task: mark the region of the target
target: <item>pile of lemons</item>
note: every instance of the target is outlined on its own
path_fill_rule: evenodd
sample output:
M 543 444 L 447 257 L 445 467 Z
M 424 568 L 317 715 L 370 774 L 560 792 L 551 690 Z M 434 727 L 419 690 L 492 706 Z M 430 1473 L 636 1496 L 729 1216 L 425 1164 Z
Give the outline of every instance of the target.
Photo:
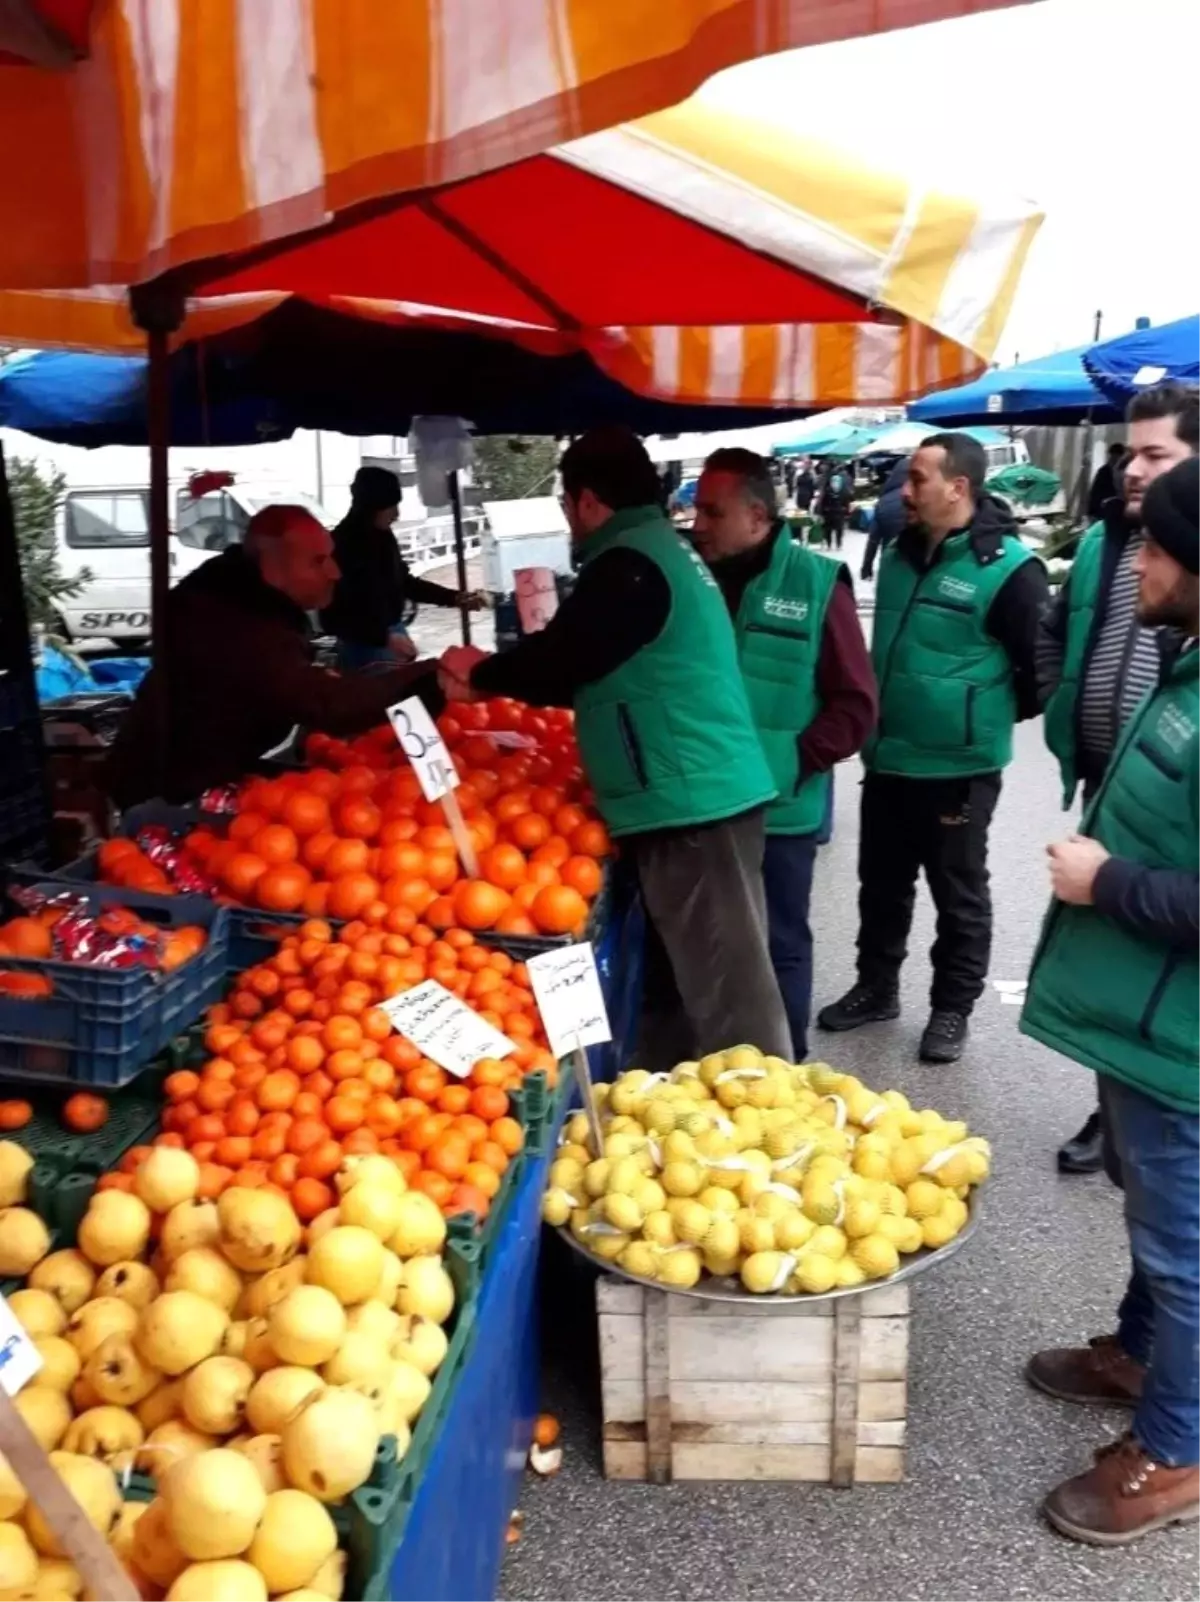
M 726 1279 L 736 1275 L 750 1293 L 816 1294 L 889 1278 L 908 1254 L 949 1244 L 968 1222 L 968 1192 L 987 1178 L 991 1162 L 988 1142 L 932 1109 L 916 1110 L 899 1091 L 875 1092 L 850 1075 L 822 1063 L 795 1065 L 740 1045 L 656 1076 L 637 1068 L 594 1090 L 604 1150 L 592 1150 L 588 1117 L 580 1111 L 568 1120 L 550 1174 L 542 1215 L 549 1224 L 566 1227 L 595 1257 L 666 1288 L 689 1289 L 707 1275 Z

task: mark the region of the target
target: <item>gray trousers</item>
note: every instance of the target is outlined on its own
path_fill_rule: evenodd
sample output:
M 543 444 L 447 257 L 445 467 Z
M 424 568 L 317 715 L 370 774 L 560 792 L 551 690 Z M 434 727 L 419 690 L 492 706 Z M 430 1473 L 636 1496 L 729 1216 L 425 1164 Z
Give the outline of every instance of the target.
M 643 1001 L 637 1064 L 655 1072 L 669 1070 L 676 1063 L 745 1043 L 792 1061 L 792 1045 L 784 1003 L 770 958 L 763 873 L 765 832 L 762 808 L 714 824 L 637 836 L 624 841 L 637 874 L 647 919 Z

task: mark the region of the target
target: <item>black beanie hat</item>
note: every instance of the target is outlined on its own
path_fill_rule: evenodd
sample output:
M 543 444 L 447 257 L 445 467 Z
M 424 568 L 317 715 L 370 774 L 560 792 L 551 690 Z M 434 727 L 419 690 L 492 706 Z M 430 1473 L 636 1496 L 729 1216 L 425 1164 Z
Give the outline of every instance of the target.
M 400 479 L 395 473 L 385 468 L 374 466 L 363 466 L 357 471 L 351 487 L 351 494 L 354 505 L 371 512 L 383 510 L 400 504 L 402 491 Z
M 1191 455 L 1149 485 L 1143 501 L 1142 521 L 1147 534 L 1193 576 L 1200 571 L 1200 459 Z

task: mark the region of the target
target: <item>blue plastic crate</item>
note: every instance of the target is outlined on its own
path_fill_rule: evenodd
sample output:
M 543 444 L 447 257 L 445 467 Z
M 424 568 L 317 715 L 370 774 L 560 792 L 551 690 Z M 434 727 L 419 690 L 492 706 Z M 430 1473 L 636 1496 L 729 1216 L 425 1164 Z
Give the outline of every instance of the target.
M 94 886 L 85 892 L 93 910 L 107 905 L 127 907 L 146 920 L 169 928 L 192 924 L 205 928 L 209 936 L 203 951 L 167 975 L 144 968 L 108 969 L 57 960 L 3 959 L 4 968 L 43 974 L 54 983 L 53 995 L 32 1001 L 0 995 L 0 1073 L 12 1078 L 118 1087 L 128 1082 L 221 996 L 225 984 L 229 918 L 225 909 L 202 896 L 161 897 L 130 892 L 120 888 Z M 49 895 L 62 891 L 62 883 L 44 879 L 40 885 Z

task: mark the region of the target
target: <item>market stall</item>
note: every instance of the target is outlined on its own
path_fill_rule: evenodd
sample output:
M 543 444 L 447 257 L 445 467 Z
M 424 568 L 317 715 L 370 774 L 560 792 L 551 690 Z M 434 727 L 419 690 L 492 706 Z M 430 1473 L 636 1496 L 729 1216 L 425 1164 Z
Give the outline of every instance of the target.
M 3 1113 L 18 1151 L 24 1128 L 46 1136 L 12 1193 L 22 1236 L 2 1265 L 15 1278 L 35 1273 L 76 1235 L 92 1270 L 141 1261 L 160 1200 L 217 1210 L 220 1263 L 202 1259 L 210 1280 L 232 1290 L 227 1271 L 280 1273 L 303 1240 L 306 1284 L 275 1278 L 236 1324 L 266 1316 L 273 1349 L 341 1391 L 350 1373 L 297 1314 L 294 1292 L 324 1290 L 351 1312 L 381 1298 L 400 1319 L 427 1386 L 387 1370 L 372 1444 L 357 1402 L 352 1464 L 334 1467 L 291 1415 L 256 1407 L 255 1431 L 280 1438 L 287 1488 L 336 1505 L 336 1550 L 347 1554 L 349 1595 L 487 1595 L 494 1582 L 530 1417 L 535 1358 L 532 1312 L 541 1194 L 570 1085 L 526 960 L 586 933 L 597 953 L 614 1040 L 596 1075 L 610 1078 L 627 1065 L 638 974 L 636 909 L 626 907 L 564 718 L 507 705 L 453 709 L 440 730 L 458 776 L 458 819 L 415 779 L 388 727 L 349 743 L 313 736 L 300 767 L 255 777 L 185 813 L 132 819 L 52 880 L 33 874 L 0 936 L 14 1014 L 0 1020 L 0 1062 L 14 1082 Z M 732 139 L 723 195 L 715 196 L 712 140 L 689 114 L 455 188 L 432 217 L 420 205 L 391 207 L 273 258 L 211 283 L 218 295 L 386 293 L 379 324 L 407 322 L 411 281 L 357 278 L 365 261 L 403 265 L 425 257 L 398 245 L 425 231 L 443 252 L 443 279 L 482 297 L 457 311 L 524 319 L 631 390 L 660 399 L 813 404 L 900 397 L 979 367 L 1037 219 L 1027 208 L 987 220 L 972 202 L 948 203 L 960 226 L 912 228 L 907 184 L 843 185 L 836 194 L 842 257 L 814 247 L 812 203 L 795 204 L 796 165 L 783 157 L 754 170 L 758 200 L 776 184 L 767 228 L 746 197 L 748 146 Z M 147 1535 L 165 1520 L 178 1558 L 233 1563 L 251 1595 L 281 1571 L 227 1535 L 216 1550 L 193 1530 L 212 1511 L 204 1449 L 180 1492 L 120 1554 L 153 1577 L 172 1568 Z M 545 238 L 540 265 L 498 248 L 514 175 L 541 185 L 547 215 L 595 207 L 611 224 L 611 251 L 587 270 Z M 928 324 L 909 314 L 913 279 L 895 271 L 905 240 L 935 277 L 973 229 L 988 236 L 992 297 L 960 327 L 951 304 Z M 67 1186 L 80 1147 L 65 1148 L 64 1117 L 104 1128 L 153 1065 L 163 1079 L 155 1115 Z M 173 1381 L 213 1358 L 254 1367 L 262 1330 L 244 1330 L 240 1347 L 181 1363 L 157 1337 L 161 1308 L 141 1342 Z M 168 419 L 166 332 L 160 327 L 148 374 L 150 433 L 161 477 Z M 473 1047 L 449 1069 L 427 1034 L 426 984 Z M 651 233 L 661 247 L 662 277 L 618 270 L 622 231 Z M 226 1442 L 230 1412 L 202 1397 L 183 1426 Z M 401 1228 L 379 1160 L 399 1170 L 423 1229 Z M 272 1222 L 267 1258 L 243 1250 L 238 1222 L 260 1211 Z M 3 294 L 0 321 L 7 333 L 54 302 Z M 116 1092 L 65 1112 L 79 1079 Z M 471 1485 L 469 1538 L 444 1528 Z M 648 190 L 625 165 L 633 149 L 658 176 Z M 70 301 L 76 330 L 104 304 Z M 122 1223 L 119 1259 L 105 1235 Z M 143 1451 L 123 1435 L 112 1451 Z M 162 1169 L 183 1186 L 156 1187 Z

